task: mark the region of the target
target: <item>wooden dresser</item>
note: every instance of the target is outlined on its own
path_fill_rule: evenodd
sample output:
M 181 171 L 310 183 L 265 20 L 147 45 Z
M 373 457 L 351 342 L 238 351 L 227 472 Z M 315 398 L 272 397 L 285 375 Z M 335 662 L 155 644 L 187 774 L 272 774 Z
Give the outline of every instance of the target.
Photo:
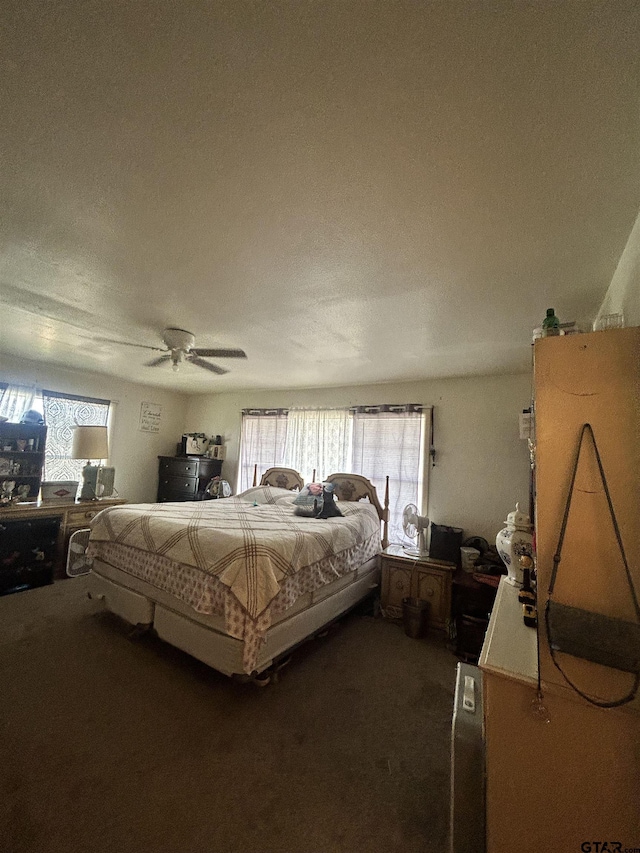
M 198 495 L 202 495 L 209 481 L 216 476 L 220 476 L 222 468 L 222 460 L 198 456 L 181 456 L 175 457 L 159 456 L 159 479 L 157 497 L 157 502 L 180 501 L 192 501 L 198 499 Z
M 11 504 L 0 507 L 0 553 L 6 543 L 10 543 L 14 532 L 24 535 L 27 531 L 22 529 L 25 523 L 30 523 L 37 540 L 38 530 L 42 530 L 42 535 L 49 539 L 51 530 L 55 530 L 55 544 L 52 554 L 53 562 L 48 579 L 43 572 L 40 580 L 47 582 L 54 579 L 66 579 L 66 562 L 68 543 L 71 534 L 78 530 L 89 527 L 91 521 L 99 511 L 108 507 L 126 503 L 124 499 L 106 498 L 99 501 L 71 502 L 38 502 Z M 42 542 L 42 553 L 49 553 L 46 543 Z M 2 555 L 3 562 L 12 555 Z M 19 570 L 19 566 L 12 566 L 12 570 Z M 46 525 L 49 520 L 52 525 Z
M 429 627 L 434 629 L 448 632 L 451 615 L 451 600 L 452 578 L 456 568 L 455 564 L 431 559 L 427 557 L 416 557 L 408 555 L 400 545 L 389 545 L 381 555 L 382 578 L 381 583 L 381 607 L 383 615 L 392 618 L 402 618 L 402 599 L 406 597 L 416 597 L 430 602 Z

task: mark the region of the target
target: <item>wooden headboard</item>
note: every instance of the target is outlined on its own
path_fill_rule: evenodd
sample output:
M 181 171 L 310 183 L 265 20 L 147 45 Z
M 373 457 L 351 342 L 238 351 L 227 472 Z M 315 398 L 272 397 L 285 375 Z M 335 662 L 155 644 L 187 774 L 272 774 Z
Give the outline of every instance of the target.
M 366 498 L 375 507 L 383 526 L 382 547 L 386 548 L 388 544 L 389 494 L 389 476 L 386 477 L 384 502 L 384 506 L 381 505 L 377 495 L 377 490 L 371 481 L 361 475 L 345 473 L 335 473 L 328 476 L 325 480 L 334 484 L 334 493 L 339 500 L 350 501 L 356 501 Z
M 291 490 L 301 490 L 304 485 L 303 479 L 298 472 L 291 468 L 279 467 L 271 467 L 265 471 L 261 478 L 259 485 L 264 485 Z M 257 465 L 254 465 L 254 471 L 253 486 L 257 486 Z

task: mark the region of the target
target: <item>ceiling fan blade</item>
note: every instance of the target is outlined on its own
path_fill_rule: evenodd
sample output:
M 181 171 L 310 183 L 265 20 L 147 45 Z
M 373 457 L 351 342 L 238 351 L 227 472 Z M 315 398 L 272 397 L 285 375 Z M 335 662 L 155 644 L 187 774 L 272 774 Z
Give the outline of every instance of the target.
M 166 348 L 139 344 L 129 342 L 115 339 L 111 339 L 100 337 L 92 336 L 91 340 L 95 342 L 110 343 L 147 349 L 162 352 L 166 352 Z
M 167 362 L 171 360 L 171 354 L 166 354 L 150 361 L 143 366 L 151 367 L 158 366 Z
M 187 361 L 191 362 L 191 363 L 215 373 L 219 375 L 225 374 L 229 372 L 228 370 L 212 363 L 208 362 L 197 356 L 187 355 Z
M 224 349 L 220 348 L 214 349 L 205 349 L 198 347 L 190 349 L 190 352 L 197 356 L 202 357 L 233 358 L 247 358 L 246 353 L 240 349 Z

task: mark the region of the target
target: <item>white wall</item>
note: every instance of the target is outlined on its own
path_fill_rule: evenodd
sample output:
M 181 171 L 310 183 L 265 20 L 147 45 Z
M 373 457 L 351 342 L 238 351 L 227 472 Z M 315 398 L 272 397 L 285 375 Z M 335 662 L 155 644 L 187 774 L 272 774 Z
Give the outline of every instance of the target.
M 434 522 L 462 527 L 467 535 L 481 535 L 493 542 L 505 518 L 519 500 L 524 509 L 528 508 L 529 465 L 527 443 L 519 439 L 518 414 L 531 403 L 531 374 L 502 376 L 436 380 L 396 384 L 298 390 L 266 391 L 247 391 L 209 396 L 191 396 L 187 412 L 187 430 L 223 435 L 227 448 L 227 458 L 223 467 L 223 476 L 234 485 L 237 477 L 242 408 L 254 407 L 333 406 L 415 402 L 434 406 L 434 438 L 436 450 L 436 466 L 431 470 L 429 516 Z
M 132 502 L 154 502 L 156 497 L 158 474 L 157 455 L 175 455 L 176 445 L 185 429 L 184 418 L 187 400 L 184 395 L 152 387 L 132 383 L 102 374 L 78 371 L 54 367 L 45 362 L 19 360 L 2 355 L 0 362 L 0 380 L 16 384 L 33 385 L 45 389 L 112 400 L 116 402 L 109 463 L 115 467 L 115 486 L 120 496 Z M 139 430 L 140 407 L 143 401 L 163 406 L 159 433 L 147 433 Z
M 531 378 L 529 374 L 437 380 L 396 384 L 300 390 L 252 391 L 190 397 L 149 386 L 135 384 L 101 374 L 57 368 L 42 362 L 28 362 L 1 356 L 0 380 L 68 393 L 99 397 L 117 401 L 110 461 L 116 469 L 116 487 L 120 495 L 133 502 L 154 502 L 157 488 L 157 455 L 172 455 L 183 431 L 224 435 L 227 452 L 222 474 L 234 484 L 237 476 L 242 409 L 250 407 L 291 406 L 341 406 L 386 403 L 418 402 L 434 406 L 436 465 L 431 471 L 429 514 L 433 521 L 462 527 L 467 535 L 481 535 L 492 541 L 507 514 L 519 500 L 524 508 L 528 506 L 528 455 L 526 443 L 518 438 L 518 413 L 530 403 Z M 163 406 L 160 433 L 154 434 L 139 431 L 140 404 L 145 400 Z
M 640 214 L 636 221 L 597 316 L 619 313 L 624 314 L 625 326 L 635 326 L 640 325 Z

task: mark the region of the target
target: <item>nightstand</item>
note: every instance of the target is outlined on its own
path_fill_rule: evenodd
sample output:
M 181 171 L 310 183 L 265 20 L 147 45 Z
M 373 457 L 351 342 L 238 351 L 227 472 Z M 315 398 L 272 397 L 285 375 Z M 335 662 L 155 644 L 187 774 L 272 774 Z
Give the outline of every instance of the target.
M 451 615 L 451 600 L 452 578 L 457 566 L 452 563 L 408 555 L 402 546 L 390 545 L 381 554 L 382 579 L 381 584 L 381 609 L 384 616 L 391 618 L 402 618 L 402 599 L 406 597 L 416 597 L 430 602 L 429 627 L 438 630 L 448 632 Z

